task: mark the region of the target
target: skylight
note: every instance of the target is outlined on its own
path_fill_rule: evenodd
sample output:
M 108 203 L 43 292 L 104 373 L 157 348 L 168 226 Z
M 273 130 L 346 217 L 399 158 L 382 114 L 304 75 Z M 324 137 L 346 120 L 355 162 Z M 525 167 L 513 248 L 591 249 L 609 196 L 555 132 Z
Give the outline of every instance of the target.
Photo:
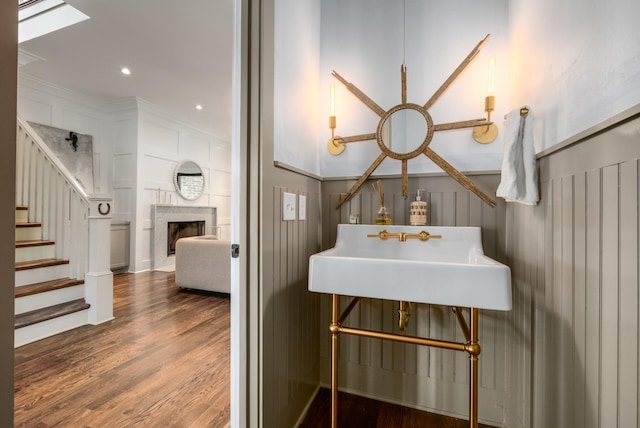
M 90 18 L 88 16 L 61 0 L 19 0 L 19 33 L 18 42 L 21 43 L 69 26 Z

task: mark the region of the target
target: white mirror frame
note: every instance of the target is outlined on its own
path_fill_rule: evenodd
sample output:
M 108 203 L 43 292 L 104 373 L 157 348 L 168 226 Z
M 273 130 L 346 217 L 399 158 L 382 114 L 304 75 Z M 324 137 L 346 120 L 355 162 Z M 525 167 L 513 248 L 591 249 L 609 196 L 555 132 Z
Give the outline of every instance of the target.
M 191 160 L 181 160 L 175 168 L 173 179 L 176 190 L 179 195 L 186 200 L 192 201 L 200 198 L 204 191 L 206 180 L 202 169 L 199 164 Z M 193 187 L 192 189 L 184 189 L 184 180 L 180 178 L 184 175 L 188 176 L 192 171 L 185 172 L 181 172 L 181 168 L 193 165 L 192 169 L 194 177 L 199 175 L 202 180 L 194 180 Z

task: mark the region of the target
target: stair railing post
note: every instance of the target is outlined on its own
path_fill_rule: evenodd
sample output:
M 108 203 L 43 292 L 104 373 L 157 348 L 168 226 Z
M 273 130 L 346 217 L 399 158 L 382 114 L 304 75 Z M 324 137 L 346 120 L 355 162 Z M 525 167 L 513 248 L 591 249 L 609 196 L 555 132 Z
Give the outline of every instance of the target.
M 89 195 L 89 215 L 88 270 L 85 277 L 85 288 L 86 300 L 91 306 L 89 310 L 88 323 L 96 325 L 113 319 L 113 274 L 110 269 L 110 233 L 112 214 L 112 198 L 107 195 L 95 195 Z

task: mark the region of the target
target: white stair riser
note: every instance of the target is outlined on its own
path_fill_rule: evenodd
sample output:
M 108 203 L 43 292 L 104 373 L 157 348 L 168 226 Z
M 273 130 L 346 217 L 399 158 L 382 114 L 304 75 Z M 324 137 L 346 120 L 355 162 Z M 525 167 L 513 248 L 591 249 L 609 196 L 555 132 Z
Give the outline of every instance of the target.
M 88 324 L 88 309 L 84 310 L 28 326 L 15 330 L 14 342 L 14 346 L 17 347 L 43 339 L 81 326 Z
M 34 246 L 28 247 L 16 248 L 15 255 L 15 263 L 20 262 L 36 260 L 52 258 L 56 257 L 55 256 L 55 245 L 44 245 L 40 246 Z
M 28 296 L 26 296 L 15 299 L 15 314 L 20 314 L 50 306 L 75 300 L 84 298 L 84 284 L 55 290 Z
M 42 239 L 42 229 L 39 225 L 38 227 L 16 227 L 15 239 L 16 241 L 37 240 Z
M 22 210 L 16 209 L 15 214 L 16 212 L 16 222 L 27 222 L 28 220 L 28 210 Z
M 60 264 L 62 265 L 57 265 L 33 269 L 21 270 L 15 272 L 15 285 L 18 286 L 31 284 L 58 279 L 70 277 L 69 264 Z

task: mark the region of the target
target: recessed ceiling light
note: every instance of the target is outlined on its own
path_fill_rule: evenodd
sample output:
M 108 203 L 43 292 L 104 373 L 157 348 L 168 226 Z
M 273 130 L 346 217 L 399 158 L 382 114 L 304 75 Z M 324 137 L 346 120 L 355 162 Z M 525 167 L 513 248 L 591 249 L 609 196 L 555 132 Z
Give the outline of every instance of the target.
M 198 110 L 202 110 L 203 108 L 204 107 L 200 104 L 198 104 L 194 107 Z
M 130 75 L 131 73 L 130 69 L 126 67 L 124 67 L 121 69 L 121 73 L 125 75 Z

